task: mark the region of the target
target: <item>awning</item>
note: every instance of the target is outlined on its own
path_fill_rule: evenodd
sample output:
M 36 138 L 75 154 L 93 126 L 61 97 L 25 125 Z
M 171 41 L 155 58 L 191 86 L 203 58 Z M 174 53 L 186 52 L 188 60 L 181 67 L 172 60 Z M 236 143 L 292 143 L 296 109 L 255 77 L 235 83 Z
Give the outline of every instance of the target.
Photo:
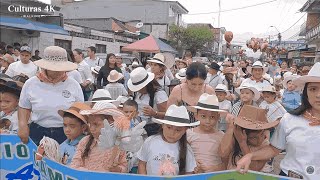
M 42 22 L 37 22 L 29 20 L 23 18 L 13 17 L 9 17 L 1 16 L 0 19 L 0 26 L 10 27 L 11 28 L 24 29 L 37 31 L 44 32 L 52 33 L 57 34 L 69 35 L 68 31 L 65 30 L 61 27 L 57 25 L 41 23 Z

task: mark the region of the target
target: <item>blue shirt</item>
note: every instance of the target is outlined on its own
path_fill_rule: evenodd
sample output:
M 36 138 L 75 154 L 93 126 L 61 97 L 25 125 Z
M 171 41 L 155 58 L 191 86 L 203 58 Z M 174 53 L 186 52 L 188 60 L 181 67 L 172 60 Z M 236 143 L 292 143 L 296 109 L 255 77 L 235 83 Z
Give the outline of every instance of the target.
M 67 158 L 66 162 L 65 159 L 66 165 L 69 165 L 71 162 L 76 151 L 77 146 L 80 141 L 84 136 L 85 138 L 85 135 L 81 134 L 83 135 L 81 135 L 74 140 L 72 141 L 68 140 L 70 139 L 65 140 L 61 145 L 60 143 L 60 154 L 62 158 Z
M 284 106 L 287 111 L 289 110 L 293 110 L 297 108 L 301 105 L 301 96 L 299 91 L 289 91 L 286 89 L 283 94 L 282 101 L 283 106 Z

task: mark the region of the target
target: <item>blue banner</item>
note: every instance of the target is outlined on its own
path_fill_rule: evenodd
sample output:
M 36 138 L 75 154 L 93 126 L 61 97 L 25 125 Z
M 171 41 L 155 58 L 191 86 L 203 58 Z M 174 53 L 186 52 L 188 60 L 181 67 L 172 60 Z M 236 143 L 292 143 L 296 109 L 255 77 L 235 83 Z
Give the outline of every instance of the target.
M 105 173 L 82 171 L 75 170 L 68 167 L 45 158 L 41 161 L 35 161 L 34 156 L 38 147 L 30 140 L 28 144 L 22 144 L 18 136 L 16 135 L 0 135 L 1 144 L 0 147 L 0 179 L 3 180 L 79 180 L 118 179 L 116 180 L 125 179 L 139 180 L 150 179 L 164 179 L 164 177 L 156 177 L 128 174 L 110 173 Z M 192 180 L 199 179 L 222 180 L 288 180 L 291 178 L 282 177 L 250 171 L 252 172 L 242 175 L 232 170 L 230 171 L 224 171 L 212 173 L 200 174 L 185 176 L 171 177 L 167 179 L 182 179 Z

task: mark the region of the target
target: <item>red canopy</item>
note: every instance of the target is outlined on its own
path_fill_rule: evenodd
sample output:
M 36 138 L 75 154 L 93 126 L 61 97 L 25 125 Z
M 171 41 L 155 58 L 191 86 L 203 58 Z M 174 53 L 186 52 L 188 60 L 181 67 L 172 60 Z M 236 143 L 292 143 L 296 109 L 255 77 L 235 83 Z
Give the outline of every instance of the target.
M 175 53 L 176 51 L 169 45 L 156 38 L 151 35 L 150 36 L 135 42 L 124 47 L 122 47 L 122 51 L 134 51 L 151 53 L 168 52 L 170 52 Z

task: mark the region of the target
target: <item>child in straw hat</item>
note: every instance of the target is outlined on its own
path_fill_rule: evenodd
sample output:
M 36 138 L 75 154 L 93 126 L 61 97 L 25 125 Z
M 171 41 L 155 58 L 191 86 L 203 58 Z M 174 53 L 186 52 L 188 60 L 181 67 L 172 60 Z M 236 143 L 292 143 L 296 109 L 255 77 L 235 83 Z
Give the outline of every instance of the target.
M 265 130 L 269 129 L 278 125 L 279 121 L 269 122 L 266 116 L 266 111 L 255 106 L 245 105 L 241 110 L 237 118 L 234 119 L 235 126 L 231 121 L 229 127 L 227 131 L 222 140 L 223 144 L 220 144 L 220 154 L 222 158 L 228 158 L 228 164 L 227 169 L 235 169 L 238 161 L 241 157 L 247 154 L 258 150 L 264 147 L 269 145 L 269 140 L 265 136 Z M 267 160 L 263 161 L 254 161 L 250 167 L 251 170 L 257 171 L 261 171 L 266 164 Z
M 157 123 L 161 124 L 161 128 L 159 134 L 148 137 L 139 151 L 138 150 L 137 156 L 139 160 L 138 172 L 141 174 L 167 176 L 173 176 L 193 173 L 196 167 L 196 162 L 191 148 L 187 143 L 187 137 L 186 132 L 189 127 L 200 125 L 200 121 L 194 122 L 190 122 L 189 115 L 187 109 L 183 106 L 170 105 L 166 113 L 164 119 L 152 119 Z
M 124 76 L 122 74 L 115 70 L 112 70 L 108 76 L 107 79 L 109 82 L 110 83 L 105 86 L 105 89 L 109 91 L 113 100 L 115 100 L 120 96 L 127 96 L 128 94 L 128 93 L 123 84 L 122 84 L 118 82 L 124 78 Z
M 198 165 L 196 173 L 222 171 L 220 170 L 225 170 L 225 165 L 222 160 L 218 154 L 219 149 L 218 149 L 224 134 L 222 131 L 217 130 L 216 126 L 220 118 L 220 112 L 227 112 L 224 110 L 219 110 L 219 104 L 218 99 L 216 95 L 210 95 L 205 93 L 201 95 L 197 105 L 190 107 L 196 112 L 195 117 L 198 122 L 200 122 L 199 126 L 192 129 L 187 129 L 187 139 L 194 153 Z

